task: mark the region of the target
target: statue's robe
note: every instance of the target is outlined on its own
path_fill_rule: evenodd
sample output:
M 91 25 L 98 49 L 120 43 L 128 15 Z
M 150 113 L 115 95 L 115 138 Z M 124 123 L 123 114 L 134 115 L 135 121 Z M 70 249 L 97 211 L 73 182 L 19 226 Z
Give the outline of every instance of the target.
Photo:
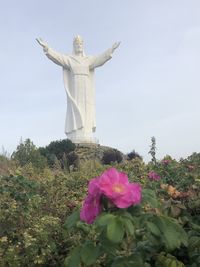
M 75 55 L 67 55 L 61 54 L 57 52 L 50 48 L 46 48 L 44 51 L 47 57 L 57 64 L 63 67 L 64 83 L 65 88 L 67 95 L 67 109 L 65 125 L 65 132 L 67 135 L 67 137 L 75 143 L 88 143 L 92 142 L 92 132 L 96 131 L 95 100 L 94 73 L 94 69 L 102 65 L 112 57 L 112 49 L 108 49 L 107 51 L 102 54 L 98 56 L 84 56 L 80 57 Z

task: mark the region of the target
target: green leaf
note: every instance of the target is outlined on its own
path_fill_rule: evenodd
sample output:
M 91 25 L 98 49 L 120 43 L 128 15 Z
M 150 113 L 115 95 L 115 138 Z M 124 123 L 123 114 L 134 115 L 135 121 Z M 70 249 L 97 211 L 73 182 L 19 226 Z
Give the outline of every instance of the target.
M 128 234 L 133 235 L 134 234 L 134 230 L 135 230 L 134 226 L 131 220 L 127 218 L 122 218 L 121 220 L 124 225 L 125 229 Z
M 155 224 L 151 222 L 147 222 L 147 227 L 150 232 L 156 236 L 160 236 L 161 234 L 160 230 L 159 229 Z
M 99 226 L 103 226 L 107 225 L 110 221 L 114 219 L 116 216 L 112 214 L 107 213 L 105 214 L 100 215 L 98 219 L 97 218 L 97 223 Z
M 80 255 L 80 247 L 78 247 L 74 249 L 70 257 L 65 259 L 64 266 L 69 267 L 79 267 L 80 265 L 81 260 Z
M 132 215 L 133 216 L 140 216 L 141 212 L 141 205 L 137 205 L 135 206 L 131 206 L 127 209 L 128 213 Z
M 192 236 L 189 240 L 189 246 L 192 250 L 193 249 L 196 247 L 200 247 L 200 237 L 198 236 Z
M 164 242 L 167 249 L 172 250 L 177 249 L 175 248 L 180 248 L 181 243 L 182 244 L 185 246 L 187 246 L 188 240 L 187 234 L 186 233 L 182 227 L 182 226 L 177 223 L 174 219 L 167 217 L 162 216 L 158 216 L 154 218 L 154 224 L 158 227 L 161 232 L 161 237 Z
M 102 235 L 101 237 L 103 238 L 100 240 L 101 244 L 101 251 L 104 253 L 111 255 L 115 255 L 116 251 L 118 247 L 118 244 L 116 243 L 111 242 L 109 239 L 105 238 L 106 237 Z
M 138 266 L 143 267 L 144 265 L 143 260 L 143 256 L 141 254 L 137 253 L 135 254 L 134 254 L 128 257 L 128 259 L 129 265 L 127 266 L 136 267 L 140 267 Z
M 80 219 L 80 211 L 78 210 L 74 212 L 66 219 L 64 226 L 65 227 L 68 229 L 70 229 L 76 225 L 77 221 L 81 220 Z
M 116 218 L 114 219 L 110 222 L 109 223 L 107 227 L 107 236 L 109 240 L 115 243 L 119 243 L 123 239 L 124 235 L 124 229 L 122 224 L 119 219 Z
M 95 263 L 99 255 L 99 247 L 95 246 L 93 246 L 95 245 L 91 243 L 87 243 L 82 247 L 81 252 L 81 258 L 83 262 L 84 263 L 88 266 Z
M 196 223 L 191 223 L 192 228 L 197 231 L 200 231 L 200 225 L 194 224 Z
M 85 234 L 88 234 L 89 233 L 91 229 L 91 225 L 89 224 L 87 224 L 81 221 L 78 221 L 76 224 L 76 226 L 77 228 L 82 230 Z
M 111 267 L 123 267 L 121 266 L 125 267 L 129 266 L 127 265 L 128 263 L 126 259 L 127 258 L 121 257 L 116 257 L 112 263 Z
M 141 267 L 145 266 L 143 264 L 142 256 L 140 255 L 134 254 L 133 256 L 125 257 L 116 257 L 113 261 L 111 267 L 131 267 L 129 266 L 134 267 Z
M 133 217 L 130 212 L 124 211 L 122 215 L 122 217 L 124 217 L 130 219 L 132 221 L 133 221 Z
M 149 205 L 154 208 L 157 208 L 158 206 L 158 202 L 154 191 L 150 189 L 143 189 L 142 194 L 143 202 Z

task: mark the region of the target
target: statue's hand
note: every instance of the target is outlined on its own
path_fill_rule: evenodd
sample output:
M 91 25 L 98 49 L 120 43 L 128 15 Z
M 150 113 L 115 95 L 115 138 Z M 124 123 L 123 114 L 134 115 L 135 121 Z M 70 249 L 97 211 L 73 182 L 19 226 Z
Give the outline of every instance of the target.
M 112 47 L 112 48 L 113 53 L 115 49 L 118 48 L 121 42 L 118 42 L 114 43 Z
M 49 45 L 40 38 L 36 38 L 37 42 L 44 48 L 47 48 L 48 46 Z

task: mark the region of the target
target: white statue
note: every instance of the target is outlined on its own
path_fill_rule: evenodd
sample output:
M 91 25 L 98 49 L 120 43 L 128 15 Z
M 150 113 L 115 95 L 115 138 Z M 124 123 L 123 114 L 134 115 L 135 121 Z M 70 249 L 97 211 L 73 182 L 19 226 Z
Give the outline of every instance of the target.
M 75 143 L 95 143 L 92 133 L 96 131 L 95 110 L 95 99 L 94 76 L 94 69 L 102 65 L 111 58 L 113 53 L 115 49 L 119 46 L 120 42 L 116 43 L 109 49 L 102 54 L 98 56 L 85 56 L 83 48 L 83 39 L 79 36 L 75 36 L 73 43 L 73 54 L 71 55 L 60 54 L 49 47 L 41 38 L 37 39 L 38 43 L 42 46 L 45 53 L 47 57 L 57 64 L 63 67 L 64 80 L 64 84 L 67 95 L 67 110 L 65 126 L 65 132 L 70 140 Z

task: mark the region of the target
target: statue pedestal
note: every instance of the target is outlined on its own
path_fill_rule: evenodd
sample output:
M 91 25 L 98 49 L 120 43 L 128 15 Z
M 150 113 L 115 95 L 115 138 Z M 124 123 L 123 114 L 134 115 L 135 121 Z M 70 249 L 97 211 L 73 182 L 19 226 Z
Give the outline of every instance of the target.
M 99 140 L 95 137 L 91 136 L 91 134 L 86 134 L 80 130 L 76 130 L 78 131 L 75 131 L 69 134 L 67 134 L 67 138 L 71 140 L 74 144 L 99 144 Z
M 79 158 L 80 158 L 80 162 L 82 162 L 83 163 L 88 161 L 89 160 L 96 160 L 97 162 L 101 162 L 102 157 L 105 150 L 108 150 L 108 147 L 101 146 L 97 144 L 93 143 L 78 143 L 80 144 L 76 144 L 76 146 L 75 153 L 78 154 Z
M 99 140 L 96 138 L 89 138 L 85 139 L 78 139 L 70 140 L 77 145 L 99 145 Z
M 100 144 L 90 143 L 79 143 L 81 144 L 76 144 L 76 146 L 75 153 L 79 156 L 80 160 L 80 162 L 85 162 L 89 160 L 96 160 L 97 162 L 101 162 L 101 160 L 105 151 L 112 149 L 114 149 L 114 148 L 106 146 L 101 146 Z M 122 154 L 123 156 L 123 153 Z

